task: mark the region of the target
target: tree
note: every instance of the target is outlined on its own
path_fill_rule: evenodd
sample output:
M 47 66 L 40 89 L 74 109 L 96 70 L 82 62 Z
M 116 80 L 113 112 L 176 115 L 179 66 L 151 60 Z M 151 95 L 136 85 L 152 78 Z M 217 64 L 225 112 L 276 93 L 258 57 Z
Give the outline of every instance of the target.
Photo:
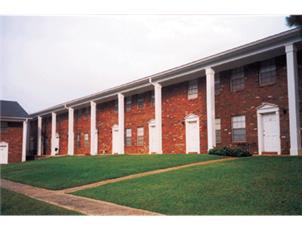
M 287 17 L 286 16 L 286 20 L 287 26 L 291 27 L 295 26 L 297 27 L 301 27 L 302 25 L 302 15 L 291 15 Z

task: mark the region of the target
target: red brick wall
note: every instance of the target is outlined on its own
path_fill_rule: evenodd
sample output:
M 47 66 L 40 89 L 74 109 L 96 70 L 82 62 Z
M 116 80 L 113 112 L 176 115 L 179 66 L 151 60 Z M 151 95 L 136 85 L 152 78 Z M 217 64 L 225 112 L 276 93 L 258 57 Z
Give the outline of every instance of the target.
M 51 116 L 47 116 L 49 117 L 43 117 L 42 120 L 42 155 L 50 155 L 51 153 L 51 124 L 52 120 Z
M 132 104 L 131 109 L 130 111 L 126 111 L 126 98 L 125 101 L 125 130 L 130 127 L 132 131 L 131 146 L 126 146 L 126 140 L 125 143 L 125 153 L 129 154 L 142 153 L 148 153 L 149 151 L 149 133 L 148 122 L 152 119 L 154 119 L 154 105 L 153 105 L 151 100 L 152 92 L 150 91 L 140 95 L 144 100 L 144 106 L 140 108 L 138 107 L 137 102 L 138 95 L 133 95 L 131 98 Z M 144 127 L 144 145 L 142 146 L 137 146 L 137 128 L 139 127 Z M 125 132 L 125 137 L 126 135 L 126 130 Z
M 77 154 L 90 154 L 90 109 L 91 108 L 87 107 L 82 109 L 78 109 L 74 111 L 74 153 Z M 80 134 L 80 143 L 78 146 L 77 139 L 77 135 Z M 88 134 L 88 140 L 86 143 L 85 140 L 85 134 Z
M 21 162 L 22 160 L 22 149 L 23 129 L 23 123 L 21 122 L 8 122 L 8 126 L 5 130 L 1 130 L 0 137 L 0 141 L 3 141 L 8 143 L 8 161 L 9 163 L 16 162 Z M 1 125 L 3 128 L 2 124 Z
M 111 153 L 112 151 L 112 127 L 114 124 L 118 124 L 118 114 L 114 109 L 115 105 L 115 101 L 109 101 L 111 102 L 106 102 L 101 104 L 97 104 L 97 113 L 96 118 L 98 134 L 98 153 L 102 154 L 105 153 Z
M 199 78 L 198 81 L 198 97 L 192 100 L 188 100 L 188 82 L 181 83 L 165 87 L 162 88 L 162 120 L 163 153 L 185 153 L 186 149 L 185 140 L 185 116 L 190 114 L 194 114 L 199 116 L 200 129 L 200 149 L 201 153 L 206 153 L 207 149 L 207 142 L 206 119 L 206 83 L 205 78 Z
M 227 71 L 220 73 L 220 79 L 222 87 L 219 95 L 216 95 L 215 103 L 216 107 L 216 118 L 221 118 L 221 135 L 222 143 L 217 146 L 237 146 L 237 143 L 232 143 L 231 121 L 231 116 L 242 115 L 246 115 L 246 130 L 248 147 L 253 154 L 258 153 L 257 121 L 256 108 L 264 102 L 272 103 L 279 106 L 280 112 L 281 151 L 285 154 L 289 152 L 289 125 L 288 108 L 287 85 L 285 56 L 282 56 L 275 59 L 277 66 L 277 81 L 274 85 L 260 87 L 259 82 L 258 75 L 260 63 L 256 63 L 246 66 L 245 67 L 245 89 L 240 91 L 234 92 L 230 92 L 230 80 L 231 72 Z
M 68 150 L 67 151 L 68 145 L 68 113 L 64 112 L 66 113 L 58 114 L 57 117 L 56 130 L 59 135 L 59 155 L 66 155 Z

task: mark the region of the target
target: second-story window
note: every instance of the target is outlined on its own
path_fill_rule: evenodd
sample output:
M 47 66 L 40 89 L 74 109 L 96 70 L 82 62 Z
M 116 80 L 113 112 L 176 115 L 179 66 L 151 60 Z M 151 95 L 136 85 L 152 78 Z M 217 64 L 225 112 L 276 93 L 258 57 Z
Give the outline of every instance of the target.
M 221 85 L 220 76 L 218 73 L 215 77 L 215 95 L 221 94 L 220 93 L 221 89 Z
M 151 97 L 151 105 L 154 106 L 155 102 L 155 97 L 154 92 L 152 92 Z
M 115 100 L 114 103 L 114 111 L 117 112 L 118 112 L 118 100 Z
M 126 98 L 126 111 L 130 111 L 131 109 L 132 101 L 131 96 L 130 96 Z
M 261 64 L 259 74 L 259 85 L 262 86 L 274 84 L 276 81 L 276 66 L 274 58 L 269 60 L 261 62 Z
M 138 95 L 137 100 L 137 107 L 139 108 L 143 108 L 144 106 L 144 97 L 142 95 Z
M 235 91 L 243 90 L 245 87 L 245 82 L 244 69 L 245 68 L 241 67 L 232 70 L 232 74 L 230 82 L 230 87 L 232 92 L 237 92 Z
M 188 97 L 189 101 L 191 99 L 196 99 L 198 96 L 198 81 L 196 80 L 191 80 L 193 81 L 189 81 L 188 88 Z

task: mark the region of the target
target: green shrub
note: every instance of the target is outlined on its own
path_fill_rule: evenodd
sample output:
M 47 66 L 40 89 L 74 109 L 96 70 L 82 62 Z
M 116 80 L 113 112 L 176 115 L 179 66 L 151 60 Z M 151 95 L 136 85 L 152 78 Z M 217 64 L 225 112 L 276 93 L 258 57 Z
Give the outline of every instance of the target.
M 216 147 L 214 148 L 209 150 L 208 153 L 208 154 L 215 155 L 223 156 L 240 157 L 247 157 L 253 155 L 247 151 L 240 148 L 221 147 Z

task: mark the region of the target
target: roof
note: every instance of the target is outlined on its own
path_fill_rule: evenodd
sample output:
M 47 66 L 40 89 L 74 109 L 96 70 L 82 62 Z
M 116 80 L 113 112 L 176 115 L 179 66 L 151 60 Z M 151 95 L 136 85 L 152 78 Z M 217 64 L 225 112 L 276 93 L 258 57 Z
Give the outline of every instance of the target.
M 13 120 L 17 121 L 24 120 L 28 117 L 28 114 L 22 107 L 18 102 L 14 101 L 0 100 L 0 119 L 3 120 Z
M 285 44 L 300 42 L 302 41 L 302 30 L 299 28 L 288 30 L 241 46 L 224 51 L 180 66 L 164 71 L 132 81 L 128 83 L 124 84 L 86 96 L 62 103 L 45 109 L 29 115 L 32 117 L 39 116 L 64 109 L 68 107 L 72 107 L 91 101 L 112 96 L 118 93 L 133 89 L 150 85 L 153 82 L 158 82 L 160 83 L 169 79 L 170 78 L 178 78 L 189 72 L 204 69 L 208 67 L 213 67 L 227 63 L 231 60 L 239 60 L 247 55 L 254 55 L 258 53 L 265 52 L 275 49 L 284 49 Z

